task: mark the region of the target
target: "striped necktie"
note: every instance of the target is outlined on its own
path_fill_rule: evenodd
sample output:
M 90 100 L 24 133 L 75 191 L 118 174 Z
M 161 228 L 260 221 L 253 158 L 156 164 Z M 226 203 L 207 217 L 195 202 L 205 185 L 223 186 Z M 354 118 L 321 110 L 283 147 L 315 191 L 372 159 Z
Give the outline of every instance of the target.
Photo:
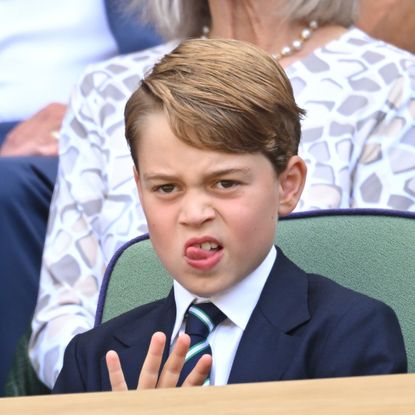
M 219 324 L 226 318 L 225 314 L 220 311 L 213 303 L 201 303 L 199 304 L 192 304 L 188 310 L 185 331 L 190 337 L 190 346 L 185 358 L 185 362 L 178 381 L 178 386 L 181 386 L 183 382 L 190 373 L 202 355 L 207 354 L 212 354 L 211 348 L 207 339 L 209 335 L 214 329 Z M 209 376 L 203 385 L 210 385 Z

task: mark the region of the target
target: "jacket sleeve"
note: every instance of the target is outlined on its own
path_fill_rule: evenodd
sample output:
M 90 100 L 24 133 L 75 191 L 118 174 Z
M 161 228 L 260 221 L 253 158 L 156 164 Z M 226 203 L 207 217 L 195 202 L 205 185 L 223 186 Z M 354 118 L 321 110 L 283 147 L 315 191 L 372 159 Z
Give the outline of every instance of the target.
M 70 342 L 64 354 L 64 363 L 52 391 L 53 394 L 74 393 L 86 392 L 86 386 L 81 371 L 79 361 L 77 355 L 79 336 L 75 336 Z
M 393 310 L 388 306 L 378 301 L 367 298 L 367 301 L 355 302 L 339 319 L 335 327 L 327 334 L 317 366 L 317 377 L 334 377 L 402 373 L 407 373 L 407 361 L 404 342 L 398 320 Z

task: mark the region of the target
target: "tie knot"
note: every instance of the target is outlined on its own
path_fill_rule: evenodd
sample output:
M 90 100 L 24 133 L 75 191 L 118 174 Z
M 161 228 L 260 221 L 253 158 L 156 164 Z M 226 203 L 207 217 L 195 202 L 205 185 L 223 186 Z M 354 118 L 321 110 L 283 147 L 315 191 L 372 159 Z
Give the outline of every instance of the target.
M 194 304 L 189 307 L 188 312 L 186 326 L 186 333 L 192 336 L 193 335 L 199 336 L 207 338 L 209 334 L 213 331 L 215 327 L 223 321 L 226 317 L 224 313 L 220 310 L 212 303 L 202 303 L 198 304 Z

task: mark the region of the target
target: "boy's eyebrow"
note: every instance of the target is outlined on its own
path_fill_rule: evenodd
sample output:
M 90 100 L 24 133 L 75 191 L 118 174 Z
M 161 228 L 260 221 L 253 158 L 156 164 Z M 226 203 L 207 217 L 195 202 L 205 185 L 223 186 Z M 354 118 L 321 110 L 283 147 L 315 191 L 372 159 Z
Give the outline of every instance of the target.
M 177 176 L 175 175 L 170 174 L 154 173 L 144 173 L 143 175 L 143 179 L 145 182 L 160 181 L 167 182 L 171 182 L 177 180 Z
M 246 175 L 250 174 L 251 169 L 242 167 L 240 168 L 226 168 L 212 171 L 206 174 L 207 178 L 211 178 L 221 176 L 232 174 L 239 174 Z M 164 173 L 144 173 L 142 178 L 146 181 L 159 180 L 167 181 L 177 179 L 177 175 Z
M 212 177 L 221 176 L 232 174 L 237 174 L 248 175 L 251 171 L 249 168 L 245 167 L 241 167 L 239 168 L 227 168 L 213 171 L 207 174 L 208 177 Z

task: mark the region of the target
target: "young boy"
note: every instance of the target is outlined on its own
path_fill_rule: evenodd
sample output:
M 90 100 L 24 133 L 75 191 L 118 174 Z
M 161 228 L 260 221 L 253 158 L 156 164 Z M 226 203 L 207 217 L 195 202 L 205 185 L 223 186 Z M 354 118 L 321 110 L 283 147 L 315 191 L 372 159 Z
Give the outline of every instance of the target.
M 173 387 L 179 385 L 222 384 L 248 382 L 406 372 L 406 357 L 401 333 L 395 314 L 386 305 L 342 287 L 324 277 L 306 274 L 292 263 L 273 243 L 278 217 L 287 215 L 295 208 L 302 191 L 306 175 L 305 163 L 297 154 L 300 137 L 300 119 L 302 112 L 295 103 L 291 87 L 282 69 L 264 52 L 243 42 L 219 40 L 188 40 L 156 64 L 126 105 L 126 134 L 135 166 L 134 173 L 140 198 L 148 223 L 152 244 L 162 262 L 174 279 L 173 290 L 167 298 L 139 307 L 73 339 L 67 349 L 63 368 L 55 386 L 54 393 L 129 389 L 138 388 Z M 204 335 L 197 331 L 196 326 L 210 327 Z M 208 308 L 214 309 L 216 316 L 209 315 Z

